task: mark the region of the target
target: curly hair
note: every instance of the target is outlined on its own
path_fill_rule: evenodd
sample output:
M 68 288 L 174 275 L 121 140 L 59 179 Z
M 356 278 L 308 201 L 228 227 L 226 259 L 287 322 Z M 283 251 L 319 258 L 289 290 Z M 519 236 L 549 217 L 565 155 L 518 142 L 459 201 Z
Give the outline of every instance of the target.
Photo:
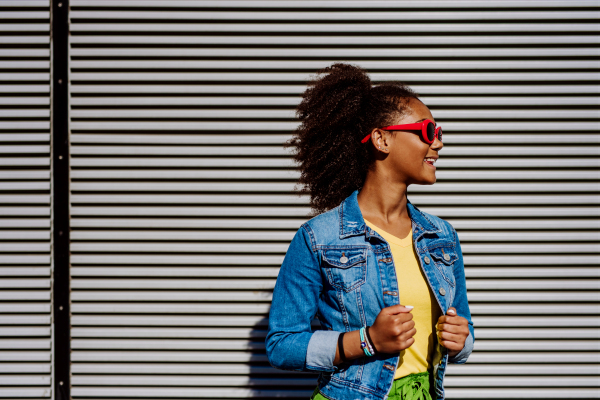
M 317 214 L 334 208 L 353 192 L 363 186 L 369 168 L 375 159 L 371 141 L 364 145 L 361 140 L 375 128 L 393 124 L 394 120 L 403 115 L 410 98 L 418 98 L 418 94 L 402 83 L 389 82 L 373 86 L 366 71 L 356 66 L 342 63 L 336 63 L 317 72 L 317 76 L 310 81 L 296 112 L 301 123 L 285 146 L 295 148 L 294 159 L 299 165 L 301 173 L 299 181 L 300 193 L 309 193 L 311 209 Z

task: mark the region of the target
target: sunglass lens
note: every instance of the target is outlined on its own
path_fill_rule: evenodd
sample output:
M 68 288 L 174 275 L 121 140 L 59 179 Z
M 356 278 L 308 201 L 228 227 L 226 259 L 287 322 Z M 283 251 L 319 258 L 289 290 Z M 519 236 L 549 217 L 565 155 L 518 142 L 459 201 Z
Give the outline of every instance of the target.
M 440 127 L 437 128 L 438 139 L 439 141 L 443 141 L 442 138 L 442 128 Z
M 427 138 L 429 143 L 431 143 L 434 141 L 435 135 L 435 125 L 432 123 L 428 123 L 426 128 Z

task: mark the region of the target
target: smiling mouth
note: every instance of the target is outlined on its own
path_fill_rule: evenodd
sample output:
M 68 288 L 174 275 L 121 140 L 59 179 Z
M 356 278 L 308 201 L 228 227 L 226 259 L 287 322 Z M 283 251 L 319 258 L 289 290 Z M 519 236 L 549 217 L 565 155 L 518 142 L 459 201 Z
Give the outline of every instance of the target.
M 432 157 L 428 157 L 423 160 L 429 165 L 434 166 L 434 165 L 437 160 L 437 158 Z

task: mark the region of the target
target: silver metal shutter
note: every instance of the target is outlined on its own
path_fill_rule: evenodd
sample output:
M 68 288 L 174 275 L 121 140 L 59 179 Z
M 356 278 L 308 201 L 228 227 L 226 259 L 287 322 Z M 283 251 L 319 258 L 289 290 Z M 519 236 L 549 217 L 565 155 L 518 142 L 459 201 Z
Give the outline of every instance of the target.
M 0 254 L 0 398 L 24 398 L 39 399 L 51 397 L 51 338 L 51 248 L 50 237 L 51 223 L 50 200 L 50 52 L 49 0 L 39 1 L 0 1 Z
M 446 382 L 448 398 L 595 398 L 598 394 L 598 97 L 598 11 L 596 1 L 229 1 L 73 0 L 71 13 L 72 263 L 73 398 L 189 398 L 308 397 L 315 385 L 314 375 L 279 372 L 267 366 L 263 342 L 271 290 L 289 241 L 308 213 L 307 200 L 292 194 L 297 173 L 282 145 L 296 125 L 292 112 L 310 74 L 336 60 L 350 61 L 368 69 L 374 81 L 403 80 L 415 87 L 447 132 L 436 186 L 411 188 L 411 200 L 422 208 L 449 220 L 459 232 L 465 255 L 470 300 L 477 332 L 476 350 L 466 366 L 450 366 Z

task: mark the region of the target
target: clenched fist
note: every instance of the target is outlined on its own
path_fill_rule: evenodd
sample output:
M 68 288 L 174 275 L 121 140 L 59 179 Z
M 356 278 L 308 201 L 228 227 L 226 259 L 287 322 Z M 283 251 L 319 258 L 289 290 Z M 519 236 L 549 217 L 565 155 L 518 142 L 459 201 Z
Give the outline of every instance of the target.
M 397 353 L 411 346 L 415 340 L 413 337 L 416 332 L 413 316 L 410 312 L 413 307 L 411 306 L 395 305 L 381 310 L 369 331 L 371 337 L 374 345 L 378 352 L 392 354 Z
M 448 349 L 449 356 L 452 357 L 459 353 L 464 347 L 466 339 L 469 335 L 468 320 L 462 317 L 458 316 L 454 307 L 450 307 L 446 315 L 441 316 L 438 320 L 436 327 L 438 342 L 443 346 Z

